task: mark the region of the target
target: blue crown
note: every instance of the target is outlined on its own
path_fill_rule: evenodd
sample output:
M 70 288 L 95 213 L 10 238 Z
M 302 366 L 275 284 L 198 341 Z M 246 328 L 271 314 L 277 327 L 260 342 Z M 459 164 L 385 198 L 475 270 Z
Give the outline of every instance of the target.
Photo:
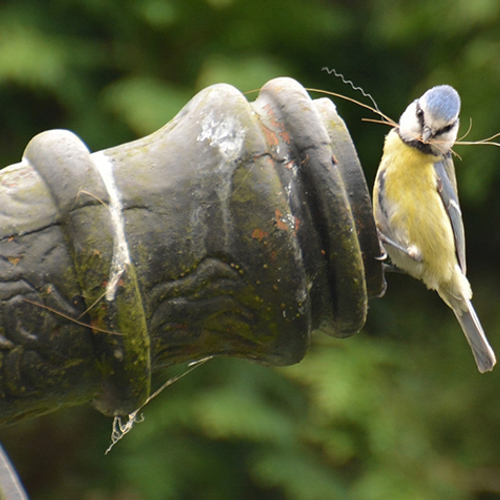
M 432 88 L 425 92 L 422 97 L 427 103 L 428 108 L 434 117 L 442 120 L 446 122 L 451 122 L 458 116 L 461 104 L 459 95 L 455 89 L 448 85 L 440 85 Z

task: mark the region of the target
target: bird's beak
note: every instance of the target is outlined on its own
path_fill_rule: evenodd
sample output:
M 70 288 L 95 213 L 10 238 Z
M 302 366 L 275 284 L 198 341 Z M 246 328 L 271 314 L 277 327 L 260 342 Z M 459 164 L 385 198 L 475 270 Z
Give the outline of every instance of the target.
M 422 135 L 422 141 L 426 144 L 433 134 L 432 130 L 429 127 L 425 126 Z

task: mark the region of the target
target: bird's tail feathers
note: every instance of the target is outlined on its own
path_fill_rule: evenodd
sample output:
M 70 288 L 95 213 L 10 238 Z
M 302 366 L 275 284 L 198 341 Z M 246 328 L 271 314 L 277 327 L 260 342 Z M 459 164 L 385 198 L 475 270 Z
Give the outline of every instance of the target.
M 489 343 L 483 330 L 479 320 L 470 300 L 465 299 L 467 308 L 466 310 L 456 307 L 453 308 L 454 312 L 461 327 L 472 350 L 478 369 L 482 373 L 492 370 L 496 363 L 496 358 L 494 352 Z

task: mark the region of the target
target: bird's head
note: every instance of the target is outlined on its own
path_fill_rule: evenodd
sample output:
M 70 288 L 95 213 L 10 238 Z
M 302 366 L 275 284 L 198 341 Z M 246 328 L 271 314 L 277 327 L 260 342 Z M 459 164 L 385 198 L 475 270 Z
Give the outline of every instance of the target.
M 450 85 L 441 85 L 432 88 L 424 93 L 420 98 L 412 102 L 406 109 L 400 118 L 398 130 L 401 138 L 404 142 L 426 153 L 438 155 L 446 154 L 451 148 L 456 140 L 459 124 L 460 100 L 459 94 Z

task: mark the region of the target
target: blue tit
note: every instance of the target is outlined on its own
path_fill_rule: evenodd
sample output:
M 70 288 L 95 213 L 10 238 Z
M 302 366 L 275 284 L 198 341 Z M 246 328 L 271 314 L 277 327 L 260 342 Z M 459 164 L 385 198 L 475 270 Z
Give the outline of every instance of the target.
M 451 153 L 451 149 L 456 140 L 459 124 L 460 98 L 456 90 L 446 84 L 432 88 L 410 104 L 401 116 L 398 126 L 392 129 L 386 137 L 383 154 L 374 185 L 373 202 L 375 219 L 381 242 L 395 267 L 422 281 L 430 289 L 436 290 L 441 298 L 454 312 L 472 350 L 478 369 L 481 373 L 492 370 L 496 362 L 495 354 L 490 346 L 471 302 L 472 292 L 466 276 L 465 241 L 463 223 L 458 199 L 456 179 Z

